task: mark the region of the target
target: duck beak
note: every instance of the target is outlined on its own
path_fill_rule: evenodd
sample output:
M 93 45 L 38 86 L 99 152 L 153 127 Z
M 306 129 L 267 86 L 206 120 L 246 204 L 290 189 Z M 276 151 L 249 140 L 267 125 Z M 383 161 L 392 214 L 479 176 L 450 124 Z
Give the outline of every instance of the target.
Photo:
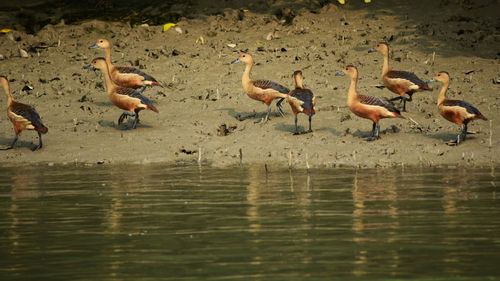
M 335 74 L 335 76 L 341 76 L 339 77 L 345 76 L 345 72 L 343 71 L 336 71 Z
M 231 62 L 230 64 L 233 64 L 241 62 L 240 61 L 240 59 L 238 58 L 232 61 Z
M 367 52 L 370 53 L 376 52 L 376 49 L 372 47 L 373 48 L 369 48 Z
M 89 49 L 95 49 L 100 47 L 98 46 L 97 43 L 92 44 L 94 45 L 89 46 Z

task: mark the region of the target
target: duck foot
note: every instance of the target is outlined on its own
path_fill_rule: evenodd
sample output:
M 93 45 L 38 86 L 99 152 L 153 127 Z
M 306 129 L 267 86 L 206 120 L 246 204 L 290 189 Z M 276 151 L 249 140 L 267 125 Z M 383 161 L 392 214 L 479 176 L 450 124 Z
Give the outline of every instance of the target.
M 311 130 L 307 130 L 309 131 L 305 131 L 299 132 L 297 131 L 292 134 L 294 135 L 302 135 L 314 132 Z
M 35 146 L 31 148 L 30 147 L 31 151 L 33 151 L 33 152 L 42 148 L 42 146 L 38 145 L 36 146 Z
M 371 137 L 366 138 L 365 140 L 369 142 L 374 141 L 380 139 L 380 137 L 371 136 Z
M 450 146 L 456 146 L 460 143 L 456 140 L 451 140 L 444 143 L 447 145 Z

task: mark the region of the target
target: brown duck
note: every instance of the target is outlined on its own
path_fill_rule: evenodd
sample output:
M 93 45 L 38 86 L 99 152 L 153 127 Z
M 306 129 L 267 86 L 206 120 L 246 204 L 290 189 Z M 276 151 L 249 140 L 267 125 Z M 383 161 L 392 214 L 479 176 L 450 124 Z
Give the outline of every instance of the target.
M 250 75 L 254 62 L 252 56 L 245 52 L 240 52 L 238 58 L 231 62 L 231 64 L 242 62 L 246 65 L 244 72 L 242 76 L 242 85 L 245 92 L 252 99 L 260 101 L 266 104 L 268 107 L 266 116 L 260 121 L 264 123 L 268 121 L 271 110 L 271 104 L 274 99 L 279 99 L 276 105 L 278 113 L 283 116 L 284 114 L 282 107 L 283 102 L 289 92 L 289 89 L 275 82 L 268 80 L 251 80 Z
M 440 71 L 435 77 L 436 80 L 442 82 L 443 84 L 440 90 L 437 101 L 437 105 L 440 113 L 446 120 L 461 126 L 461 131 L 455 140 L 448 142 L 448 144 L 457 145 L 466 140 L 466 136 L 471 132 L 467 132 L 467 126 L 469 122 L 477 119 L 488 120 L 478 109 L 469 103 L 461 100 L 455 100 L 447 99 L 446 95 L 449 85 L 450 78 L 448 73 L 444 71 Z
M 29 130 L 35 130 L 38 134 L 39 142 L 38 146 L 33 147 L 32 150 L 34 151 L 42 148 L 42 134 L 48 133 L 48 129 L 42 122 L 40 116 L 37 112 L 32 106 L 15 101 L 13 97 L 7 77 L 3 76 L 0 76 L 0 82 L 7 96 L 7 109 L 8 117 L 12 123 L 14 128 L 15 133 L 15 137 L 11 144 L 7 147 L 1 149 L 3 150 L 12 149 L 16 143 L 21 132 L 26 129 Z
M 308 116 L 309 124 L 309 130 L 306 132 L 312 132 L 312 127 L 311 125 L 312 121 L 312 117 L 315 113 L 315 103 L 316 105 L 315 97 L 312 91 L 304 87 L 302 71 L 298 70 L 293 73 L 295 89 L 291 91 L 289 95 L 287 96 L 287 100 L 291 107 L 292 111 L 294 115 L 295 130 L 294 135 L 299 134 L 298 127 L 298 114 L 303 113 Z
M 358 94 L 357 89 L 358 71 L 356 67 L 349 64 L 343 71 L 350 76 L 351 82 L 349 87 L 347 104 L 352 113 L 360 117 L 371 120 L 373 123 L 371 136 L 366 140 L 371 141 L 381 138 L 379 135 L 380 129 L 379 121 L 384 118 L 404 118 L 396 107 L 391 102 L 376 97 L 363 95 Z
M 427 83 L 418 78 L 413 72 L 403 71 L 391 70 L 389 66 L 389 44 L 381 42 L 377 44 L 376 48 L 379 52 L 383 54 L 384 58 L 382 72 L 382 78 L 384 86 L 398 96 L 389 101 L 400 100 L 403 102 L 403 111 L 406 111 L 406 101 L 412 101 L 412 96 L 415 92 L 424 91 L 431 91 L 432 89 Z
M 111 51 L 112 45 L 108 40 L 104 39 L 98 39 L 96 43 L 90 46 L 89 48 L 100 48 L 104 49 L 105 54 L 105 58 L 111 77 L 116 84 L 123 87 L 127 88 L 140 89 L 141 93 L 148 86 L 161 86 L 161 84 L 153 77 L 134 67 L 124 66 L 115 66 L 112 62 L 111 55 Z
M 107 95 L 111 102 L 120 109 L 125 110 L 125 112 L 121 114 L 118 120 L 119 125 L 129 116 L 135 116 L 132 128 L 135 129 L 139 121 L 139 113 L 141 110 L 148 109 L 158 113 L 159 111 L 154 105 L 152 101 L 144 96 L 138 91 L 132 88 L 128 88 L 117 85 L 111 78 L 107 64 L 104 58 L 100 57 L 94 59 L 91 64 L 86 66 L 86 68 L 93 69 L 98 69 L 102 72 L 104 77 Z

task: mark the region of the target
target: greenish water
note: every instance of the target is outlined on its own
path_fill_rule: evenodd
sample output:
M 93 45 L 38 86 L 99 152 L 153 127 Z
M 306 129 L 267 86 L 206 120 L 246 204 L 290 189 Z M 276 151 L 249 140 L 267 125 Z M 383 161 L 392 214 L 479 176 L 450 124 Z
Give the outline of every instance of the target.
M 274 170 L 267 174 L 261 166 L 228 169 L 158 166 L 96 166 L 82 167 L 0 168 L 0 280 L 403 280 L 500 280 L 500 206 L 497 193 L 500 183 L 497 171 L 490 169 L 467 169 L 346 170 L 342 169 L 302 171 Z

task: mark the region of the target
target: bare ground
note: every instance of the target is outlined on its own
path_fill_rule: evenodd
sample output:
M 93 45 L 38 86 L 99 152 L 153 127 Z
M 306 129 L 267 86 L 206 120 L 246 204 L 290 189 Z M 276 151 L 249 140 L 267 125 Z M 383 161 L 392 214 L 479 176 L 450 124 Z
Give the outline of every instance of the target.
M 37 141 L 34 132 L 25 131 L 15 149 L 0 152 L 0 165 L 16 165 L 28 163 L 170 163 L 189 162 L 223 166 L 252 163 L 320 167 L 357 166 L 361 167 L 390 166 L 478 166 L 497 165 L 500 151 L 498 137 L 500 65 L 500 23 L 494 12 L 500 9 L 498 1 L 409 1 L 405 4 L 376 0 L 367 6 L 355 0 L 344 6 L 304 1 L 291 5 L 278 1 L 268 4 L 231 2 L 230 8 L 214 7 L 202 2 L 175 6 L 181 13 L 191 11 L 191 15 L 178 21 L 182 34 L 172 29 L 163 33 L 160 25 L 132 26 L 128 23 L 88 20 L 67 24 L 47 25 L 35 34 L 29 34 L 21 29 L 0 37 L 0 74 L 9 76 L 16 100 L 35 106 L 49 129 L 43 150 L 32 152 L 28 149 Z M 479 132 L 456 148 L 444 143 L 456 136 L 459 128 L 440 117 L 435 103 L 440 84 L 433 83 L 434 91 L 415 94 L 406 115 L 417 121 L 421 127 L 402 119 L 381 121 L 382 138 L 374 142 L 364 141 L 372 124 L 351 114 L 345 104 L 349 78 L 335 76 L 346 64 L 355 64 L 360 71 L 360 93 L 383 97 L 394 97 L 387 89 L 379 89 L 382 60 L 380 53 L 367 53 L 380 40 L 389 40 L 393 50 L 391 61 L 393 68 L 412 71 L 424 79 L 431 79 L 436 71 L 447 70 L 452 78 L 449 96 L 475 104 L 491 121 L 475 121 L 469 128 Z M 163 82 L 166 87 L 148 89 L 144 94 L 157 102 L 160 113 L 142 111 L 140 125 L 134 131 L 115 124 L 121 112 L 107 100 L 100 75 L 81 68 L 103 52 L 87 49 L 98 38 L 108 38 L 115 44 L 114 59 L 118 65 L 136 65 Z M 265 105 L 250 99 L 243 93 L 240 80 L 244 65 L 229 65 L 239 49 L 249 49 L 256 62 L 252 77 L 270 79 L 291 87 L 293 70 L 303 69 L 306 84 L 318 98 L 318 110 L 313 119 L 313 133 L 293 136 L 293 116 L 287 104 L 287 117 L 273 117 L 267 124 L 254 124 L 264 115 Z M 8 144 L 14 135 L 11 124 L 4 112 L 0 117 L 0 144 Z M 30 57 L 20 58 L 18 47 L 27 50 Z M 308 120 L 302 115 L 298 121 L 305 129 Z M 220 125 L 225 125 L 229 131 L 221 134 Z M 33 90 L 21 91 L 28 84 Z M 265 38 L 274 31 L 272 41 Z M 2 93 L 0 101 L 5 104 L 5 97 Z

